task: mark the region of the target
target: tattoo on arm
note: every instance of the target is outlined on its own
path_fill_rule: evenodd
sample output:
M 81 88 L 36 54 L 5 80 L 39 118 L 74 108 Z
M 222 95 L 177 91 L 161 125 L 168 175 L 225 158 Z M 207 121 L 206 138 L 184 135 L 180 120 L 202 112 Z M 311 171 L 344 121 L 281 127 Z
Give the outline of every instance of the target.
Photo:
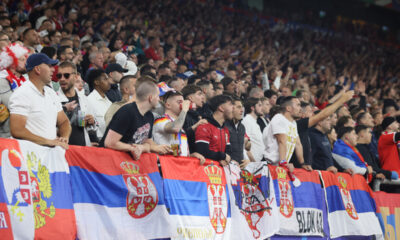
M 165 125 L 165 128 L 164 128 L 166 132 L 175 133 L 182 129 L 183 125 L 184 124 L 187 112 L 183 111 L 182 110 L 178 117 L 179 118 L 175 119 L 176 120 Z

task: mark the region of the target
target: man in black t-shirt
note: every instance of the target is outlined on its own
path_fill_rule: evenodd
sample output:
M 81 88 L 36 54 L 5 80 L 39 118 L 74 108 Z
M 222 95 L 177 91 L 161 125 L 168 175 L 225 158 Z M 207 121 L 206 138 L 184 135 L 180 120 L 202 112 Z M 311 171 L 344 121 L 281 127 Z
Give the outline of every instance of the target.
M 300 165 L 296 159 L 292 159 L 295 167 L 302 167 L 306 169 L 310 170 L 312 165 L 312 161 L 313 161 L 311 152 L 312 152 L 308 129 L 314 126 L 319 122 L 327 118 L 333 114 L 338 108 L 353 97 L 355 91 L 348 91 L 344 93 L 338 100 L 321 111 L 313 114 L 310 104 L 302 102 L 302 118 L 296 121 L 300 140 L 303 146 L 304 164 Z
M 136 86 L 136 102 L 124 105 L 115 114 L 105 132 L 104 136 L 100 142 L 100 146 L 117 150 L 130 152 L 135 160 L 139 159 L 142 152 L 155 152 L 161 154 L 165 154 L 171 152 L 170 146 L 166 145 L 157 145 L 151 140 L 152 134 L 152 129 L 154 118 L 150 110 L 155 108 L 159 101 L 159 90 L 156 84 L 152 81 L 138 79 Z

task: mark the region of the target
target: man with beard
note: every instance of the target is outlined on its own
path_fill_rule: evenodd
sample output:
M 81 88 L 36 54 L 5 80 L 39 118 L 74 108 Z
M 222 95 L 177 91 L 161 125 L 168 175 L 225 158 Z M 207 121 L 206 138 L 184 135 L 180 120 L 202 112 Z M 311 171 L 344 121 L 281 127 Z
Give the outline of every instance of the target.
M 263 115 L 262 108 L 262 104 L 259 98 L 248 98 L 244 104 L 246 116 L 243 119 L 242 123 L 245 127 L 246 131 L 246 134 L 250 139 L 252 145 L 251 152 L 254 157 L 254 161 L 261 161 L 263 158 L 263 154 L 265 146 L 263 139 L 262 133 L 260 127 L 257 123 L 257 119 Z
M 275 115 L 272 119 L 270 123 L 263 132 L 263 139 L 265 144 L 264 159 L 269 163 L 274 165 L 287 166 L 290 172 L 293 172 L 294 168 L 293 164 L 289 163 L 289 161 L 294 152 L 300 164 L 304 164 L 303 149 L 297 130 L 297 125 L 295 120 L 301 116 L 301 107 L 299 99 L 293 96 L 283 98 L 281 105 L 282 112 Z
M 138 81 L 135 87 L 136 91 L 136 101 L 125 105 L 116 112 L 105 132 L 104 136 L 100 142 L 99 146 L 122 151 L 130 152 L 135 160 L 138 160 L 142 152 L 153 152 L 161 154 L 165 154 L 171 152 L 170 146 L 166 145 L 156 145 L 152 140 L 152 130 L 154 119 L 153 115 L 151 112 L 157 105 L 159 101 L 159 90 L 157 85 L 152 81 L 145 80 L 143 81 Z
M 25 71 L 26 58 L 29 51 L 25 48 L 18 44 L 12 44 L 4 48 L 7 50 L 0 52 L 0 68 L 5 70 L 0 71 L 0 137 L 5 138 L 10 138 L 9 115 L 9 100 L 13 92 L 26 80 L 22 75 Z M 16 56 L 14 59 L 12 55 Z
M 250 162 L 254 160 L 253 156 L 250 151 L 251 149 L 251 144 L 248 137 L 247 138 L 245 127 L 241 122 L 243 114 L 243 106 L 242 101 L 237 97 L 233 97 L 233 116 L 232 120 L 226 121 L 225 124 L 229 131 L 230 136 L 231 150 L 230 154 L 231 158 L 239 163 L 241 168 L 246 167 Z M 247 158 L 245 155 L 244 151 L 246 151 Z
M 229 130 L 223 125 L 227 120 L 231 120 L 233 116 L 232 114 L 233 110 L 232 97 L 225 95 L 214 96 L 210 101 L 210 105 L 213 111 L 212 117 L 208 119 L 208 123 L 200 125 L 196 130 L 195 134 L 196 142 L 196 148 L 197 152 L 201 154 L 205 157 L 213 160 L 220 161 L 221 165 L 225 166 L 231 161 L 231 157 L 227 154 L 231 152 L 231 151 Z
M 58 68 L 57 78 L 59 81 L 61 90 L 58 94 L 61 102 L 63 106 L 64 111 L 69 119 L 71 124 L 72 131 L 69 140 L 69 144 L 74 145 L 86 146 L 90 146 L 91 144 L 88 131 L 88 127 L 95 126 L 95 121 L 92 110 L 84 93 L 77 91 L 74 86 L 79 74 L 75 65 L 71 62 L 62 62 Z M 95 131 L 95 128 L 89 128 L 93 131 Z

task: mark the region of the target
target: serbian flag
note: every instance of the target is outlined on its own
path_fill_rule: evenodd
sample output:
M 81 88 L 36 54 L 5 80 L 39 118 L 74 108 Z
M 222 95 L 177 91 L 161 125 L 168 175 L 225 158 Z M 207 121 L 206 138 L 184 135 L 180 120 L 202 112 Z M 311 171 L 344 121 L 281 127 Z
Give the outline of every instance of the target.
M 334 174 L 326 171 L 320 171 L 320 175 L 323 182 L 328 210 L 328 218 L 330 229 L 330 236 L 333 238 L 344 236 L 375 236 L 381 239 L 382 233 L 376 213 L 375 202 L 371 195 L 371 190 L 362 175 L 356 174 L 353 176 L 343 173 Z
M 170 236 L 169 218 L 167 210 L 164 204 L 163 183 L 157 167 L 157 156 L 153 154 L 142 154 L 139 161 L 133 161 L 129 154 L 108 149 L 102 149 L 89 147 L 71 146 L 65 154 L 70 167 L 73 199 L 79 239 L 141 239 L 164 238 Z
M 307 171 L 303 169 L 295 169 L 293 174 L 299 183 L 295 186 L 288 176 L 287 169 L 270 165 L 271 176 L 274 180 L 276 199 L 280 214 L 280 228 L 278 234 L 280 235 L 293 236 L 322 236 L 326 235 L 326 227 L 327 223 L 324 214 L 324 209 L 326 206 L 324 203 L 324 193 L 321 187 L 318 172 L 314 171 Z
M 374 192 L 373 194 L 377 207 L 377 215 L 379 219 L 382 229 L 385 234 L 385 239 L 400 239 L 400 194 L 393 194 L 382 192 Z
M 232 163 L 228 166 L 224 167 L 226 178 L 228 183 L 232 220 L 231 230 L 235 233 L 231 235 L 231 240 L 252 239 L 265 239 L 277 233 L 279 229 L 279 212 L 277 206 L 273 182 L 267 164 L 261 162 L 249 163 L 242 171 L 237 164 Z
M 59 147 L 53 148 L 43 147 L 27 141 L 23 141 L 0 139 L 1 163 L 1 173 L 0 182 L 1 192 L 5 193 L 5 197 L 0 198 L 0 209 L 4 209 L 4 203 L 7 203 L 9 223 L 7 224 L 8 229 L 12 229 L 14 239 L 55 239 L 61 236 L 66 239 L 76 239 L 76 233 L 75 217 L 73 209 L 68 167 L 65 157 L 65 151 Z
M 231 219 L 227 186 L 223 168 L 219 166 L 219 163 L 208 160 L 201 166 L 198 159 L 185 157 L 159 156 L 164 179 L 165 198 L 167 206 L 169 209 L 174 230 L 173 229 L 172 239 L 230 239 Z

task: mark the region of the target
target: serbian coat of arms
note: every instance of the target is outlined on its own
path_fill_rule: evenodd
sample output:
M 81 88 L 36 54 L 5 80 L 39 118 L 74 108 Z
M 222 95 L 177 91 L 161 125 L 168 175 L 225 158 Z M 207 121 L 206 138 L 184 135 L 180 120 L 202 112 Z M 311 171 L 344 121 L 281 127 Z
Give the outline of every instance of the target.
M 123 176 L 123 178 L 128 190 L 128 194 L 126 200 L 127 211 L 131 217 L 136 218 L 142 218 L 147 216 L 154 210 L 158 203 L 158 194 L 155 186 L 153 182 L 150 177 L 146 174 L 139 174 L 139 166 L 131 162 L 125 161 L 120 164 L 121 168 L 126 172 Z

